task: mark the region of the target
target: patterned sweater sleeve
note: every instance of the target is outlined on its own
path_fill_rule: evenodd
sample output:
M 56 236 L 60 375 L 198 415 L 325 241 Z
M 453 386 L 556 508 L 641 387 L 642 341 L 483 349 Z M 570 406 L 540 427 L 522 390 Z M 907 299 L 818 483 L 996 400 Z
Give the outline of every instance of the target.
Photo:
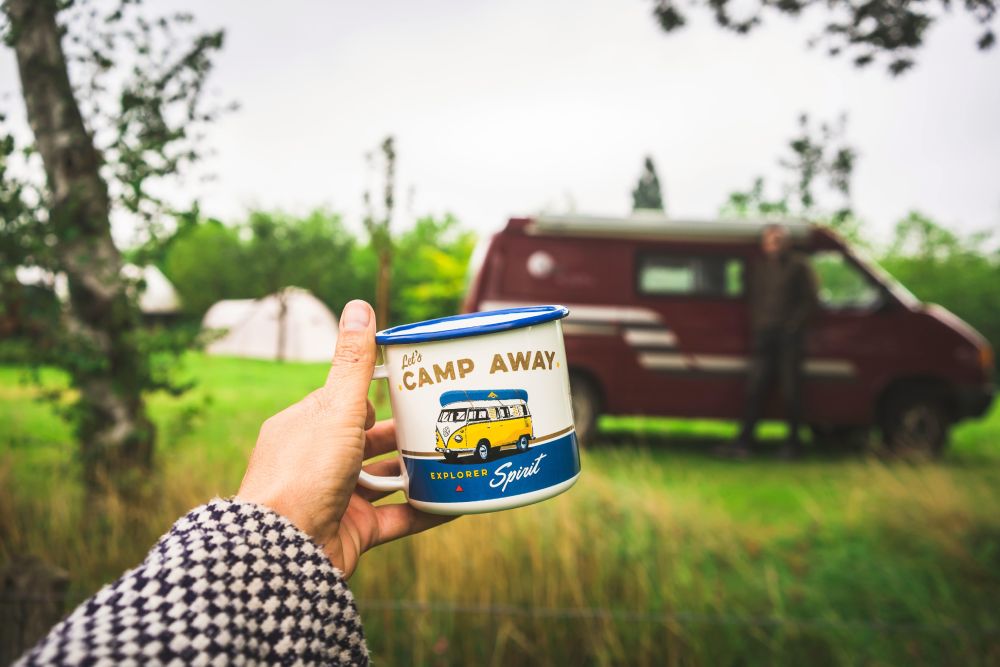
M 143 563 L 83 603 L 15 664 L 20 665 L 147 665 L 368 664 L 368 654 L 354 600 L 340 571 L 334 568 L 318 546 L 288 520 L 263 506 L 238 501 L 216 500 L 184 515 L 150 552 Z

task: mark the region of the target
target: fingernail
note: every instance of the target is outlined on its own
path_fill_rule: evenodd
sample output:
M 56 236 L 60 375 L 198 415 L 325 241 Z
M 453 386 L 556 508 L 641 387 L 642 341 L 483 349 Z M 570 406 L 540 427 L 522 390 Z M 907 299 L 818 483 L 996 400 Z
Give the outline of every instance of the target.
M 341 315 L 340 323 L 342 330 L 364 330 L 369 326 L 371 310 L 366 302 L 359 300 L 355 300 L 348 303 L 345 307 Z

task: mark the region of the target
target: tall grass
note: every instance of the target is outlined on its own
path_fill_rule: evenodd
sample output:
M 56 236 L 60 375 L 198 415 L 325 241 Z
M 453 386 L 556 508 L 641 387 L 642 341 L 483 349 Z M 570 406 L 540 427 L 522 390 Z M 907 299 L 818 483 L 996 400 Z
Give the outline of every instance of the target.
M 1000 659 L 998 616 L 992 607 L 999 592 L 1000 523 L 994 506 L 979 505 L 974 498 L 993 491 L 984 487 L 958 489 L 948 474 L 930 467 L 895 470 L 873 461 L 851 466 L 845 513 L 830 517 L 817 500 L 805 522 L 787 525 L 744 519 L 738 521 L 714 503 L 674 497 L 669 488 L 640 480 L 627 484 L 610 481 L 598 471 L 611 460 L 628 458 L 638 471 L 655 463 L 647 449 L 588 455 L 584 462 L 587 474 L 571 493 L 538 507 L 482 517 L 466 517 L 437 531 L 372 553 L 353 581 L 373 644 L 390 663 L 406 655 L 421 663 L 481 662 L 559 664 L 850 664 L 869 661 L 899 664 L 989 663 Z
M 744 464 L 716 461 L 704 454 L 704 441 L 729 427 L 648 420 L 611 420 L 603 425 L 615 441 L 584 453 L 582 480 L 566 494 L 536 506 L 490 515 L 464 517 L 430 533 L 382 547 L 366 555 L 351 582 L 375 657 L 384 664 L 902 664 L 1000 664 L 1000 450 L 1000 410 L 990 420 L 961 430 L 948 457 L 940 463 L 889 464 L 859 455 L 824 455 L 791 465 L 763 459 Z M 137 562 L 178 515 L 211 497 L 234 492 L 259 421 L 321 380 L 323 368 L 196 359 L 201 388 L 181 404 L 162 402 L 154 406 L 164 436 L 159 476 L 149 481 L 144 502 L 109 502 L 102 515 L 87 506 L 76 482 L 68 440 L 50 413 L 0 371 L 0 560 L 32 552 L 71 572 L 75 601 Z

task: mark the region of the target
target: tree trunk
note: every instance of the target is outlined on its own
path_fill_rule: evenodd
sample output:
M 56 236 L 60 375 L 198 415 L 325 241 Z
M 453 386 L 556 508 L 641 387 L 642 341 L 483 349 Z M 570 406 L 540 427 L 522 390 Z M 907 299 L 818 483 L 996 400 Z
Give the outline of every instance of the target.
M 100 174 L 101 158 L 86 129 L 70 83 L 58 25 L 56 0 L 6 0 L 5 6 L 11 25 L 11 40 L 17 59 L 27 115 L 45 170 L 50 198 L 48 223 L 56 239 L 55 249 L 61 269 L 67 274 L 70 295 L 65 332 L 71 338 L 65 365 L 80 392 L 78 432 L 86 478 L 91 486 L 105 479 L 115 479 L 120 471 L 151 464 L 154 431 L 145 410 L 142 392 L 148 377 L 147 361 L 136 345 L 135 334 L 139 323 L 137 310 L 128 297 L 121 273 L 122 259 L 112 240 L 109 216 L 110 205 L 107 185 Z
M 277 345 L 277 361 L 282 362 L 286 360 L 286 344 L 287 346 L 286 332 L 288 289 L 284 288 L 278 291 L 277 297 L 279 305 L 278 320 Z
M 377 308 L 376 317 L 378 328 L 386 328 L 390 326 L 389 320 L 390 316 L 391 260 L 391 250 L 387 247 L 382 247 L 378 253 L 378 262 L 376 292 L 376 304 Z

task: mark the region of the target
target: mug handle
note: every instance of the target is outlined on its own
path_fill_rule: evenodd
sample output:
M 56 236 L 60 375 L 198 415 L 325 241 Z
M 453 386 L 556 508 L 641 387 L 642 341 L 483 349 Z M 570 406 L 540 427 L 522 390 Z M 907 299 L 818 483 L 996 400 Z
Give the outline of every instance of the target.
M 367 472 L 362 469 L 359 473 L 358 483 L 363 486 L 371 490 L 391 492 L 405 489 L 405 481 L 402 475 L 387 477 L 376 476 Z M 372 378 L 372 382 L 377 380 L 388 379 L 388 370 L 384 363 L 381 365 L 375 366 Z

